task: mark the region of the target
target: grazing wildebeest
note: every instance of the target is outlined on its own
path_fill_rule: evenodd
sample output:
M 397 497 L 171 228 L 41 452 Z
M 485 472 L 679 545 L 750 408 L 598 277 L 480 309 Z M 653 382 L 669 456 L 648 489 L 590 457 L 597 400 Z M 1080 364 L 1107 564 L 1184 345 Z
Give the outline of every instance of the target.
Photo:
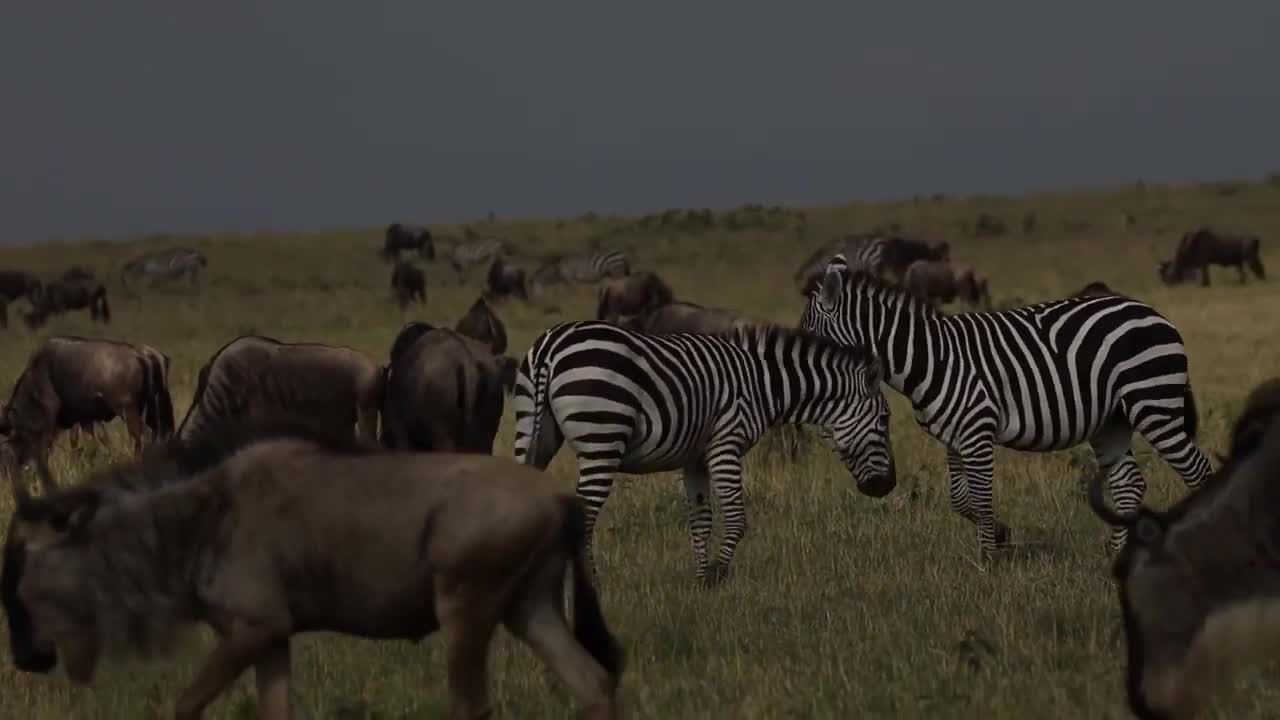
M 299 423 L 294 432 L 268 432 L 236 423 L 207 429 L 211 442 L 194 441 L 172 454 L 112 469 L 109 477 L 49 497 L 21 499 L 9 523 L 1 585 L 14 664 L 24 672 L 49 673 L 62 659 L 72 683 L 92 684 L 100 658 L 128 653 L 148 658 L 172 654 L 184 629 L 199 623 L 213 628 L 219 641 L 205 665 L 177 699 L 173 717 L 195 719 L 251 665 L 257 680 L 257 713 L 265 720 L 283 720 L 290 715 L 292 637 L 305 632 L 333 632 L 375 639 L 419 640 L 439 630 L 446 636 L 450 718 L 489 717 L 488 647 L 498 624 L 531 648 L 567 686 L 594 719 L 617 718 L 616 693 L 625 653 L 608 629 L 584 556 L 584 512 L 580 502 L 546 475 L 501 457 L 447 453 L 388 453 L 365 447 L 345 434 L 330 434 Z M 571 566 L 574 617 L 571 629 L 563 611 L 564 583 Z
M 884 380 L 911 402 L 917 424 L 946 447 L 952 509 L 977 527 L 983 556 L 1008 543 L 1008 527 L 996 520 L 992 494 L 995 447 L 1031 452 L 1058 451 L 1089 443 L 1098 464 L 1106 469 L 1111 489 L 1123 513 L 1140 504 L 1147 486 L 1132 450 L 1134 433 L 1141 435 L 1193 491 L 1212 470 L 1194 439 L 1198 421 L 1185 346 L 1178 328 L 1148 304 L 1123 296 L 1071 297 L 1004 311 L 945 315 L 904 290 L 862 273 L 850 273 L 839 255 L 830 264 L 819 289 L 809 299 L 801 317 L 801 327 L 855 347 L 872 346 L 883 365 L 892 370 Z M 1111 533 L 1110 547 L 1117 551 L 1126 541 L 1123 529 Z
M 510 254 L 509 250 L 501 239 L 492 237 L 468 239 L 456 242 L 450 251 L 450 262 L 459 277 L 463 277 L 470 267 L 481 264 L 489 263 L 495 258 L 503 254 Z
M 487 273 L 485 295 L 493 299 L 497 299 L 514 296 L 525 300 L 528 296 L 525 270 L 509 262 L 505 256 L 499 255 L 492 262 Z
M 60 277 L 61 280 L 73 282 L 87 282 L 95 280 L 96 277 L 93 271 L 78 265 L 73 265 L 64 271 Z
M 1129 529 L 1131 539 L 1113 564 L 1127 647 L 1127 691 L 1130 707 L 1138 718 L 1174 718 L 1188 720 L 1198 715 L 1216 686 L 1223 684 L 1241 664 L 1273 655 L 1280 636 L 1280 490 L 1280 379 L 1272 379 L 1253 389 L 1233 429 L 1230 456 L 1199 492 L 1186 496 L 1164 513 L 1142 507 L 1123 515 L 1108 506 L 1102 477 L 1090 483 L 1090 505 L 1105 522 Z
M 507 348 L 507 337 L 503 323 L 482 296 L 476 300 L 465 315 L 459 320 L 455 327 L 455 331 L 487 345 L 495 356 L 501 356 Z
M 383 384 L 383 369 L 366 355 L 349 347 L 312 343 L 285 343 L 269 337 L 243 334 L 215 352 L 199 373 L 192 403 L 177 431 L 179 439 L 187 439 L 211 424 L 225 420 L 259 418 L 281 413 L 296 414 L 333 428 L 350 431 L 356 426 L 360 437 L 369 443 L 376 443 Z
M 642 272 L 608 281 L 599 289 L 596 319 L 617 324 L 622 316 L 633 317 L 647 314 L 674 301 L 674 294 L 671 289 L 661 277 L 651 272 Z
M 883 268 L 897 281 L 902 282 L 907 269 L 916 261 L 946 261 L 950 259 L 950 246 L 945 240 L 931 243 L 917 239 L 898 236 L 887 237 L 882 253 Z
M 0 270 L 0 328 L 8 328 L 7 306 L 9 302 L 25 297 L 34 306 L 39 302 L 43 289 L 43 282 L 36 276 L 28 272 L 9 270 Z
M 975 307 L 980 307 L 987 310 L 991 309 L 988 279 L 978 277 L 972 268 L 953 265 L 948 261 L 919 260 L 910 265 L 903 277 L 902 287 L 916 297 L 933 305 L 948 304 L 959 298 Z
M 797 288 L 803 296 L 810 294 L 820 282 L 826 267 L 831 258 L 839 254 L 845 257 L 850 266 L 856 270 L 861 270 L 878 277 L 883 273 L 885 266 L 884 256 L 889 239 L 877 233 L 861 233 L 848 235 L 818 248 L 803 262 L 793 277 Z
M 111 315 L 105 286 L 94 280 L 85 280 L 72 281 L 59 279 L 45 284 L 37 302 L 33 302 L 31 311 L 24 315 L 24 320 L 31 329 L 42 327 L 50 316 L 70 311 L 88 309 L 91 320 L 109 324 Z
M 54 484 L 47 466 L 48 455 L 59 431 L 124 418 L 136 454 L 142 451 L 144 426 L 150 429 L 154 440 L 163 441 L 173 434 L 174 415 L 168 385 L 169 359 L 164 353 L 147 345 L 69 336 L 55 336 L 47 339 L 32 353 L 23 372 L 16 382 L 0 419 L 0 433 L 13 455 L 12 459 L 18 467 L 34 459 L 42 481 L 47 486 Z
M 424 271 L 413 264 L 403 260 L 397 260 L 393 267 L 390 285 L 395 292 L 397 301 L 403 310 L 415 297 L 421 304 L 426 302 L 425 292 L 426 280 Z
M 590 558 L 592 528 L 618 473 L 650 473 L 683 469 L 697 579 L 713 584 L 726 577 L 737 543 L 744 537 L 747 525 L 741 480 L 741 460 L 768 428 L 784 423 L 804 423 L 822 426 L 861 492 L 879 498 L 897 485 L 888 429 L 888 407 L 880 388 L 880 366 L 869 351 L 844 347 L 833 341 L 797 330 L 774 326 L 748 327 L 721 335 L 646 335 L 594 320 L 558 324 L 536 338 L 520 366 L 514 400 L 516 423 L 514 454 L 517 459 L 544 470 L 566 442 L 578 456 L 578 492 L 587 502 L 587 550 Z M 708 566 L 706 548 L 712 526 L 710 499 L 714 491 L 724 517 L 718 561 Z
M 1075 296 L 1090 296 L 1113 295 L 1120 294 L 1113 290 L 1105 283 L 1101 281 L 1094 281 L 1089 283 L 1079 290 L 1072 294 Z
M 487 346 L 456 331 L 419 322 L 406 323 L 394 340 L 385 374 L 385 388 L 382 410 L 382 439 L 384 447 L 422 451 L 440 450 L 491 453 L 502 415 L 504 387 L 514 383 L 515 364 L 513 358 L 493 355 Z
M 191 248 L 174 247 L 146 254 L 130 261 L 123 266 L 121 273 L 121 282 L 128 289 L 133 281 L 145 278 L 148 282 L 186 278 L 192 285 L 196 284 L 199 274 L 207 265 L 207 260 L 203 254 Z
M 1246 281 L 1246 265 L 1260 281 L 1265 279 L 1265 272 L 1260 253 L 1260 239 L 1254 235 L 1231 235 L 1221 234 L 1208 227 L 1202 227 L 1183 236 L 1172 261 L 1159 262 L 1158 275 L 1167 284 L 1181 283 L 1190 274 L 1198 270 L 1201 274 L 1202 286 L 1210 286 L 1209 265 L 1236 266 L 1241 284 Z
M 385 230 L 382 256 L 387 259 L 397 256 L 401 250 L 413 250 L 429 261 L 435 259 L 435 251 L 433 238 L 430 229 L 424 226 L 402 224 L 397 222 L 389 225 Z

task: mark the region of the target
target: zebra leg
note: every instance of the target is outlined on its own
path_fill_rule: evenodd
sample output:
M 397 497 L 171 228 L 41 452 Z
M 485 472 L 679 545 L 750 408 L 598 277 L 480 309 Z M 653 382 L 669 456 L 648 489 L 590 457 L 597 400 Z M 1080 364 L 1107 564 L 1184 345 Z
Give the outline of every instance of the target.
M 686 491 L 690 531 L 695 562 L 695 579 L 701 582 L 705 581 L 707 569 L 707 544 L 712 528 L 712 516 L 710 502 L 710 487 L 708 471 L 704 464 L 700 463 L 685 468 L 683 478 Z
M 966 463 L 960 454 L 948 449 L 947 454 L 951 505 L 954 511 L 967 520 L 977 525 L 981 526 L 978 515 L 971 500 L 969 479 L 966 470 Z M 1001 522 L 993 520 L 994 524 L 994 535 L 996 546 L 1008 545 L 1010 532 L 1008 526 Z M 988 489 L 991 481 L 988 480 Z
M 728 577 L 730 565 L 737 545 L 745 535 L 747 528 L 747 522 L 741 477 L 741 461 L 738 455 L 729 453 L 709 462 L 711 484 L 715 492 L 722 514 L 722 535 L 716 563 L 711 566 L 704 582 L 710 586 L 715 585 Z
M 993 504 L 994 444 L 988 440 L 972 448 L 964 458 L 964 473 L 968 487 L 969 503 L 979 530 L 979 545 L 983 554 L 989 554 L 1008 544 L 1010 535 L 1008 527 L 995 519 Z
M 1152 402 L 1138 411 L 1129 413 L 1129 423 L 1182 478 L 1189 489 L 1196 490 L 1212 472 L 1209 462 L 1187 431 L 1187 420 L 1182 406 L 1172 410 L 1177 414 L 1170 413 L 1171 408 L 1157 406 Z
M 609 453 L 596 450 L 578 450 L 579 466 L 579 479 L 577 485 L 577 493 L 584 503 L 584 552 L 593 580 L 598 580 L 593 548 L 594 527 L 598 516 L 610 493 L 615 475 L 620 465 L 622 449 L 618 449 L 616 453 Z
M 1123 515 L 1128 515 L 1134 512 L 1141 503 L 1145 494 L 1146 484 L 1132 453 L 1132 427 L 1122 418 L 1108 423 L 1097 436 L 1090 440 L 1100 472 L 1106 474 L 1108 490 L 1114 510 Z M 1111 553 L 1118 553 L 1127 540 L 1127 530 L 1122 527 L 1112 527 L 1109 532 L 1108 549 Z

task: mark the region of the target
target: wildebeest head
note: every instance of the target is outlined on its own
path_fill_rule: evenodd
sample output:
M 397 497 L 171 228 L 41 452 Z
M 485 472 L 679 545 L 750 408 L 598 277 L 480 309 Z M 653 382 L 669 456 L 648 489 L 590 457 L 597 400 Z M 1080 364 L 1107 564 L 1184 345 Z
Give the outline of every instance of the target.
M 91 680 L 100 654 L 97 634 L 94 630 L 95 613 L 84 583 L 84 530 L 98 509 L 99 494 L 91 490 L 67 493 L 51 499 L 20 498 L 10 524 L 5 546 L 3 571 L 0 575 L 0 598 L 6 611 L 12 659 L 17 669 L 31 673 L 48 673 L 57 665 L 59 651 L 65 656 L 67 672 L 72 681 L 83 684 Z
M 504 326 L 487 302 L 482 296 L 475 301 L 464 316 L 460 319 L 455 327 L 455 331 L 483 343 L 487 344 L 494 355 L 500 355 L 504 353 L 507 347 L 507 338 Z
M 1126 685 L 1130 707 L 1138 718 L 1192 718 L 1205 703 L 1214 684 L 1237 665 L 1280 637 L 1280 589 L 1275 574 L 1277 530 L 1271 518 L 1280 497 L 1273 481 L 1280 464 L 1280 424 L 1273 421 L 1280 409 L 1280 378 L 1256 387 L 1233 431 L 1231 458 L 1203 487 L 1162 513 L 1144 507 L 1125 517 L 1108 507 L 1103 497 L 1104 475 L 1100 472 L 1089 486 L 1090 506 L 1108 523 L 1129 528 L 1129 539 L 1112 566 L 1121 608 L 1128 656 Z

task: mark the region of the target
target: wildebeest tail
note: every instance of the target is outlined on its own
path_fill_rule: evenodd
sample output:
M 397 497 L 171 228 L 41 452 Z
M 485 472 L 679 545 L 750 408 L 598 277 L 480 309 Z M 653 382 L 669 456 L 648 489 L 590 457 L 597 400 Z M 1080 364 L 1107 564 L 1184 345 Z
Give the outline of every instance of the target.
M 1106 496 L 1106 487 L 1107 473 L 1100 469 L 1088 483 L 1088 499 L 1091 509 L 1107 524 L 1120 527 L 1131 527 L 1136 520 L 1136 516 L 1125 516 L 1115 511 L 1108 503 Z
M 1246 250 L 1247 262 L 1250 268 L 1259 279 L 1266 279 L 1265 269 L 1261 259 L 1260 239 L 1256 236 L 1249 238 L 1249 244 Z
M 585 508 L 577 497 L 567 495 L 562 498 L 564 513 L 564 528 L 566 548 L 571 557 L 573 594 L 573 631 L 576 639 L 610 676 L 612 684 L 616 688 L 625 664 L 625 652 L 610 631 L 603 614 L 585 554 Z

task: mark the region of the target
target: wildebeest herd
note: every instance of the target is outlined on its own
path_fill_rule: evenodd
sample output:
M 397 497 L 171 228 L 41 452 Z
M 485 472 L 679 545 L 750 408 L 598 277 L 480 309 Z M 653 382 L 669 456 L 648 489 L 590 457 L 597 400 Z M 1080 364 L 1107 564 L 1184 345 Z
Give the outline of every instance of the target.
M 949 244 L 871 233 L 842 238 L 817 250 L 794 275 L 806 303 L 794 328 L 679 299 L 663 279 L 616 250 L 550 257 L 527 273 L 504 241 L 469 236 L 442 253 L 458 275 L 487 262 L 484 291 L 452 329 L 411 320 L 392 338 L 385 364 L 347 347 L 243 335 L 225 344 L 201 367 L 187 415 L 175 426 L 168 355 L 146 344 L 54 335 L 36 346 L 0 413 L 1 459 L 15 494 L 0 584 L 15 667 L 46 674 L 61 660 L 73 682 L 91 683 L 100 657 L 169 652 L 184 625 L 205 624 L 220 638 L 202 670 L 177 699 L 174 717 L 195 718 L 252 665 L 262 718 L 288 717 L 291 636 L 317 629 L 383 639 L 446 635 L 451 716 L 474 719 L 490 712 L 487 647 L 498 624 L 531 647 L 594 718 L 616 718 L 624 652 L 605 622 L 591 548 L 594 524 L 617 475 L 682 471 L 697 580 L 710 587 L 724 582 L 748 524 L 741 479 L 743 458 L 768 431 L 814 425 L 865 496 L 886 497 L 897 485 L 884 383 L 909 399 L 920 427 L 946 447 L 951 507 L 974 524 L 984 557 L 1010 544 L 1011 532 L 993 512 L 994 447 L 1040 452 L 1090 444 L 1099 468 L 1089 487 L 1089 505 L 1108 526 L 1126 643 L 1129 707 L 1140 718 L 1190 718 L 1204 705 L 1212 681 L 1280 626 L 1280 531 L 1271 482 L 1280 461 L 1280 379 L 1253 390 L 1216 472 L 1196 444 L 1197 410 L 1178 328 L 1149 305 L 1094 281 L 1070 296 L 995 312 L 986 277 L 951 262 Z M 507 297 L 539 303 L 553 284 L 598 284 L 596 319 L 559 322 L 538 336 L 519 360 L 507 355 L 507 334 L 492 304 Z M 49 468 L 48 455 L 61 430 L 88 432 L 118 416 L 126 422 L 134 456 L 62 488 Z M 0 272 L 0 298 L 29 300 L 34 318 L 80 306 L 107 322 L 105 291 L 92 274 L 78 267 L 49 282 L 15 271 Z M 1186 235 L 1160 277 L 1171 284 L 1211 264 L 1233 264 L 1265 279 L 1257 239 L 1223 236 L 1203 227 Z M 383 248 L 399 303 L 425 302 L 426 273 L 397 255 L 408 249 L 430 262 L 438 256 L 430 229 L 397 224 L 387 227 Z M 1164 514 L 1144 508 L 1145 483 L 1131 448 L 1136 431 L 1194 490 Z M 121 277 L 194 278 L 207 261 L 181 249 L 132 261 Z M 577 492 L 559 491 L 542 470 L 566 444 L 578 460 Z M 507 396 L 515 418 L 514 459 L 492 455 Z M 715 560 L 711 559 L 712 496 L 723 514 Z M 20 475 L 33 463 L 44 492 L 34 497 Z M 562 608 L 565 574 L 572 578 L 572 624 Z M 938 306 L 959 299 L 979 310 L 947 315 Z

